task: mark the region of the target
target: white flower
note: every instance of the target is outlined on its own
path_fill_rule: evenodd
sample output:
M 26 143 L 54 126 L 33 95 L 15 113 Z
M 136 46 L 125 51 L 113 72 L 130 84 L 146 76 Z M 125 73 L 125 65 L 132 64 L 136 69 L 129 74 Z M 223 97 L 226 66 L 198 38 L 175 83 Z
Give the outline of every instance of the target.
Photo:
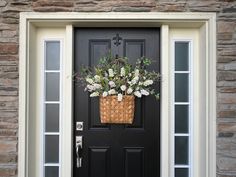
M 96 75 L 94 76 L 95 82 L 100 82 L 100 76 L 99 75 Z
M 114 82 L 115 81 L 109 81 L 109 84 L 111 88 L 114 88 L 116 86 Z
M 108 77 L 108 75 L 106 71 L 105 73 L 105 77 Z
M 141 98 L 142 94 L 138 91 L 135 91 L 134 94 L 136 96 L 140 98 Z
M 143 86 L 148 86 L 153 84 L 153 80 L 146 80 L 143 84 L 145 85 Z
M 121 76 L 125 76 L 125 69 L 126 68 L 122 67 L 120 73 Z
M 114 74 L 113 69 L 108 69 L 109 78 L 110 77 L 114 77 Z
M 148 96 L 149 94 L 149 92 L 143 89 L 141 91 L 142 96 L 143 95 Z
M 116 93 L 115 89 L 112 89 L 108 91 L 108 94 L 111 95 L 116 94 Z
M 135 74 L 134 74 L 137 78 L 139 75 L 139 70 L 137 69 L 135 69 Z
M 123 95 L 119 93 L 118 96 L 118 101 L 122 101 Z
M 87 85 L 87 88 L 89 92 L 96 90 L 94 89 L 96 88 L 92 85 Z
M 125 91 L 126 90 L 126 86 L 124 85 L 123 85 L 120 87 L 122 91 Z
M 133 89 L 132 88 L 128 88 L 127 93 L 127 94 L 131 94 L 133 91 Z
M 143 82 L 139 82 L 138 85 L 141 86 L 143 85 Z
M 89 84 L 93 84 L 95 82 L 90 78 L 86 78 L 86 80 Z
M 102 95 L 104 97 L 108 96 L 108 92 L 104 91 Z
M 90 94 L 90 97 L 95 97 L 99 96 L 99 92 L 92 92 L 94 93 Z
M 93 84 L 94 88 L 97 89 L 101 89 L 102 86 L 99 84 L 95 84 L 97 83 Z
M 137 83 L 139 79 L 139 77 L 135 76 L 132 80 L 131 82 L 132 84 L 133 85 Z

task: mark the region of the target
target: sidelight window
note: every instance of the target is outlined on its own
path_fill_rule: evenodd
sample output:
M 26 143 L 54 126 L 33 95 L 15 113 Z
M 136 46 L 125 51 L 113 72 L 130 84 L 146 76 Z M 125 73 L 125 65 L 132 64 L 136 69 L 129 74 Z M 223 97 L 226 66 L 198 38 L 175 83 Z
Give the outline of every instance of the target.
M 44 95 L 43 105 L 44 109 L 43 128 L 43 165 L 44 177 L 60 177 L 60 151 L 61 127 L 60 129 L 61 123 L 61 81 L 61 41 L 57 40 L 46 40 L 44 43 Z
M 174 43 L 174 78 L 174 87 L 173 91 L 174 95 L 173 108 L 174 111 L 173 116 L 173 123 L 174 121 L 173 127 L 174 131 L 173 136 L 173 149 L 174 153 L 173 160 L 174 167 L 173 171 L 174 177 L 191 177 L 191 138 L 192 132 L 191 134 L 192 129 L 191 127 L 192 113 L 191 109 L 192 105 L 192 96 L 191 85 L 192 80 L 191 63 L 191 41 L 183 40 L 175 40 Z

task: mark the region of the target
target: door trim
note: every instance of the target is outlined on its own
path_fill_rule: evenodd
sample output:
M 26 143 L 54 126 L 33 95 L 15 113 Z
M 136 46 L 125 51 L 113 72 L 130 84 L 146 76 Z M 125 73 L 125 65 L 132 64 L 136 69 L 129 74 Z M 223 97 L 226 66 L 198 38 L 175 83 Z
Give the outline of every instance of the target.
M 201 38 L 202 50 L 201 56 L 206 59 L 205 63 L 206 67 L 205 76 L 206 82 L 203 90 L 206 95 L 206 120 L 206 127 L 205 152 L 206 168 L 205 177 L 216 177 L 216 13 L 162 13 L 155 12 L 143 13 L 121 12 L 99 13 L 77 13 L 75 12 L 49 13 L 24 12 L 20 14 L 20 39 L 19 86 L 19 120 L 18 167 L 18 173 L 19 177 L 28 177 L 29 149 L 29 142 L 28 137 L 29 133 L 29 121 L 30 117 L 29 112 L 29 107 L 32 102 L 30 95 L 29 67 L 29 63 L 32 58 L 30 51 L 31 45 L 36 27 L 64 27 L 66 30 L 66 46 L 71 50 L 66 50 L 65 58 L 70 62 L 64 62 L 67 68 L 63 77 L 65 84 L 65 88 L 70 96 L 63 99 L 67 104 L 63 113 L 69 120 L 65 121 L 67 129 L 67 134 L 63 134 L 63 138 L 71 137 L 72 123 L 72 77 L 73 39 L 73 26 L 105 26 L 110 27 L 114 26 L 133 27 L 147 27 L 154 26 L 161 27 L 161 57 L 162 91 L 162 95 L 161 106 L 161 177 L 169 176 L 170 147 L 169 126 L 168 118 L 171 118 L 168 110 L 170 106 L 170 94 L 169 90 L 170 78 L 169 71 L 170 59 L 169 54 L 170 50 L 169 37 L 169 30 L 175 28 L 183 28 L 194 27 L 199 29 Z M 62 153 L 67 152 L 64 161 L 66 165 L 62 171 L 62 176 L 64 177 L 72 174 L 72 168 L 71 155 L 67 150 L 71 151 L 71 143 L 69 143 Z

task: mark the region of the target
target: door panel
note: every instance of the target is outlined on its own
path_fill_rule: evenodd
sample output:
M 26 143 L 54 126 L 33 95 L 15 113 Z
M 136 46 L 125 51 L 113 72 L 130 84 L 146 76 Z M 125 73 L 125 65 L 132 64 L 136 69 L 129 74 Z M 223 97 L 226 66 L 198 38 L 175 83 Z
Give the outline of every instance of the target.
M 159 177 L 160 171 L 160 126 L 160 115 L 159 102 L 155 98 L 151 96 L 140 99 L 136 98 L 135 103 L 135 113 L 133 125 L 101 124 L 99 116 L 99 98 L 90 98 L 88 93 L 84 92 L 84 88 L 75 85 L 74 90 L 74 123 L 78 121 L 84 122 L 83 132 L 74 130 L 74 143 L 75 141 L 75 136 L 83 136 L 82 167 L 76 169 L 76 156 L 74 147 L 74 177 Z M 145 56 L 155 61 L 147 70 L 152 70 L 159 71 L 160 62 L 159 57 L 159 29 L 117 28 L 85 28 L 79 29 L 75 29 L 75 71 L 79 71 L 81 66 L 94 66 L 98 64 L 98 59 L 111 51 L 113 55 L 125 56 L 128 57 L 130 62 L 134 64 L 137 58 Z M 116 42 L 115 38 L 117 34 L 123 39 Z M 159 90 L 159 85 L 154 86 Z
M 88 170 L 90 174 L 89 176 L 98 176 L 109 177 L 110 175 L 110 148 L 108 147 L 90 147 L 89 150 L 89 168 Z
M 144 177 L 144 155 L 143 148 L 125 148 L 125 177 Z

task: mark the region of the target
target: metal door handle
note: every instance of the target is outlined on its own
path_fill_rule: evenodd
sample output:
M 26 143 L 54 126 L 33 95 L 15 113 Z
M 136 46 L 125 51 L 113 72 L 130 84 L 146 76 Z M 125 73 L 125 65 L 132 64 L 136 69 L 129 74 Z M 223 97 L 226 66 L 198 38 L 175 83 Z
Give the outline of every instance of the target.
M 77 168 L 83 167 L 82 166 L 82 136 L 76 136 L 76 158 Z

